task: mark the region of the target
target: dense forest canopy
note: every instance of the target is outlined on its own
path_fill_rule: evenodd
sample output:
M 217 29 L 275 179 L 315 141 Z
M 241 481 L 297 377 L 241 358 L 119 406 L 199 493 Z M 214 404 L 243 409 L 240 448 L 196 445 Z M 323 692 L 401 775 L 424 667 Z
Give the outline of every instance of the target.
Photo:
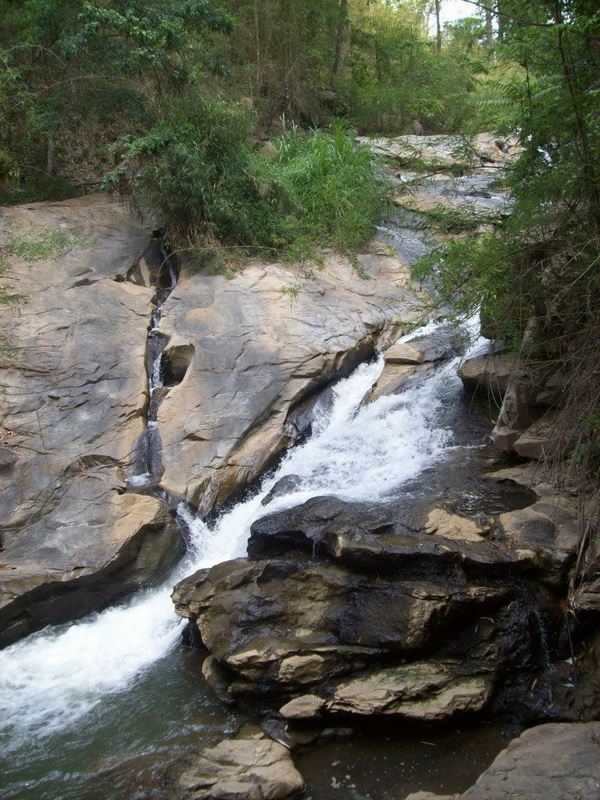
M 225 0 L 169 0 L 165 2 L 82 2 L 74 0 L 1 0 L 0 13 L 3 23 L 0 35 L 0 106 L 3 122 L 0 144 L 0 180 L 30 182 L 37 178 L 62 175 L 79 184 L 99 179 L 112 162 L 106 147 L 123 135 L 146 133 L 157 120 L 169 119 L 173 103 L 200 91 L 204 98 L 218 97 L 229 102 L 251 100 L 259 126 L 270 133 L 283 120 L 303 126 L 322 126 L 341 116 L 361 132 L 412 132 L 415 125 L 431 132 L 455 130 L 472 109 L 474 75 L 483 68 L 480 25 L 449 27 L 441 53 L 428 34 L 428 10 L 423 0 L 411 0 L 403 4 L 357 0 Z

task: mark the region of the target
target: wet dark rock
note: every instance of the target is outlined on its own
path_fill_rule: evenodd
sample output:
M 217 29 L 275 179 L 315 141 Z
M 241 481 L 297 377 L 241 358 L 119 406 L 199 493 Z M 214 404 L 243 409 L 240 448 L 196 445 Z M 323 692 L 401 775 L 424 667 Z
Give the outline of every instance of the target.
M 291 443 L 299 443 L 312 434 L 314 424 L 319 413 L 325 413 L 331 408 L 334 398 L 333 388 L 330 386 L 312 395 L 293 408 L 287 417 L 285 425 Z
M 206 658 L 202 665 L 202 672 L 205 679 L 210 687 L 218 698 L 223 702 L 228 705 L 233 702 L 233 698 L 228 693 L 228 689 L 233 677 L 231 673 L 227 671 L 218 659 L 211 655 Z
M 558 672 L 551 674 L 549 654 L 557 649 L 564 612 L 553 593 L 566 587 L 567 571 L 576 551 L 576 516 L 570 508 L 550 500 L 550 488 L 542 484 L 531 492 L 532 473 L 523 468 L 495 472 L 482 483 L 520 485 L 534 505 L 482 519 L 457 515 L 447 503 L 432 504 L 424 494 L 384 504 L 348 502 L 335 497 L 317 497 L 297 507 L 268 514 L 252 524 L 248 559 L 237 559 L 200 572 L 177 585 L 173 596 L 178 613 L 192 620 L 210 652 L 231 674 L 228 696 L 269 693 L 296 695 L 294 717 L 392 713 L 412 719 L 448 719 L 458 714 L 478 714 L 488 707 L 509 716 L 521 708 L 526 719 L 540 720 L 549 708 L 565 710 L 567 701 Z M 433 670 L 436 680 L 406 694 L 403 675 L 427 675 Z M 337 690 L 350 682 L 354 700 L 335 701 Z
M 491 614 L 514 598 L 512 589 L 469 582 L 447 575 L 444 582 L 359 575 L 342 566 L 305 560 L 267 559 L 257 562 L 237 559 L 200 572 L 179 584 L 173 594 L 177 612 L 195 620 L 205 645 L 215 656 L 248 683 L 242 690 L 279 692 L 303 686 L 321 684 L 337 676 L 355 672 L 385 656 L 406 657 L 439 647 L 440 643 L 476 621 L 483 614 Z
M 266 516 L 252 524 L 247 554 L 252 558 L 275 557 L 283 555 L 291 550 L 300 550 L 310 554 L 325 554 L 338 562 L 356 569 L 383 573 L 411 569 L 427 574 L 455 565 L 465 569 L 476 569 L 480 572 L 496 572 L 517 561 L 511 553 L 485 541 L 481 536 L 476 542 L 466 534 L 432 536 L 426 530 L 439 532 L 440 526 L 448 532 L 448 515 L 434 527 L 430 518 L 418 514 L 411 519 L 399 503 L 381 504 L 351 503 L 332 497 L 314 498 L 299 506 Z
M 261 503 L 263 506 L 267 505 L 277 498 L 291 493 L 298 488 L 302 480 L 301 476 L 293 475 L 286 475 L 279 480 L 262 500 Z

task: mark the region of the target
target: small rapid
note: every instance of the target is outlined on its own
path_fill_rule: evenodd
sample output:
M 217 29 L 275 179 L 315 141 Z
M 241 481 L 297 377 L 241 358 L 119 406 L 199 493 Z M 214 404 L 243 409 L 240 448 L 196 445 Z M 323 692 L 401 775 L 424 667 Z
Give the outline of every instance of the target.
M 400 395 L 383 397 L 370 404 L 361 405 L 364 396 L 382 372 L 383 358 L 361 365 L 353 374 L 335 385 L 331 405 L 317 404 L 312 437 L 288 453 L 276 471 L 264 480 L 259 490 L 209 526 L 182 507 L 179 512 L 191 532 L 191 546 L 187 556 L 160 588 L 145 591 L 125 604 L 67 626 L 48 628 L 0 652 L 0 750 L 15 760 L 25 743 L 42 742 L 74 726 L 83 716 L 92 714 L 106 697 L 126 693 L 151 667 L 177 645 L 184 622 L 175 617 L 169 595 L 173 584 L 196 569 L 244 555 L 251 523 L 265 513 L 296 505 L 316 495 L 331 494 L 350 500 L 383 501 L 393 496 L 406 483 L 443 457 L 445 451 L 452 447 L 452 434 L 443 412 L 460 394 L 460 382 L 455 374 L 458 358 L 446 364 Z M 291 474 L 298 477 L 292 493 L 274 498 L 266 509 L 260 502 L 280 479 Z

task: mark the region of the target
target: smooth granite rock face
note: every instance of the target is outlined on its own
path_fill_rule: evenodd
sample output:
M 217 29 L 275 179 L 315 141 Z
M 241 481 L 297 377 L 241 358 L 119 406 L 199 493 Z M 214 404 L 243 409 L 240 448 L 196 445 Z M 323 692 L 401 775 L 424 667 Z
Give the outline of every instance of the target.
M 499 754 L 490 767 L 480 776 L 475 785 L 462 794 L 443 796 L 427 792 L 411 793 L 405 800 L 522 800 L 596 800 L 600 795 L 600 722 L 586 723 L 550 724 L 538 726 L 526 731 Z
M 106 604 L 112 596 L 137 587 L 172 564 L 180 551 L 179 536 L 171 521 L 150 498 L 121 496 L 124 472 L 131 466 L 133 444 L 142 430 L 146 397 L 145 347 L 153 290 L 124 280 L 127 273 L 139 263 L 149 242 L 149 234 L 125 208 L 101 195 L 57 203 L 43 203 L 4 209 L 0 225 L 4 238 L 42 237 L 58 232 L 78 239 L 44 260 L 26 261 L 11 255 L 7 284 L 25 300 L 16 310 L 2 308 L 2 331 L 11 346 L 1 355 L 0 442 L 4 455 L 0 472 L 0 528 L 3 548 L 0 567 L 0 628 L 9 627 L 2 644 L 50 622 L 62 621 Z M 134 563 L 145 546 L 142 539 L 151 532 L 154 539 L 164 537 L 165 549 L 158 544 L 144 569 L 137 570 Z M 128 564 L 138 577 L 100 591 L 100 576 L 122 570 Z M 70 587 L 70 602 L 52 599 L 57 583 Z
M 169 338 L 166 357 L 184 347 L 194 353 L 182 383 L 174 387 L 161 405 L 158 418 L 163 447 L 164 487 L 186 498 L 206 512 L 220 506 L 235 491 L 253 479 L 294 439 L 285 423 L 291 409 L 329 381 L 349 373 L 364 358 L 393 341 L 410 319 L 416 319 L 406 266 L 389 249 L 372 248 L 358 259 L 370 280 L 361 279 L 349 261 L 330 254 L 322 267 L 306 274 L 294 299 L 282 290 L 294 280 L 294 273 L 275 264 L 251 264 L 231 280 L 203 275 L 183 276 L 166 304 L 161 329 Z

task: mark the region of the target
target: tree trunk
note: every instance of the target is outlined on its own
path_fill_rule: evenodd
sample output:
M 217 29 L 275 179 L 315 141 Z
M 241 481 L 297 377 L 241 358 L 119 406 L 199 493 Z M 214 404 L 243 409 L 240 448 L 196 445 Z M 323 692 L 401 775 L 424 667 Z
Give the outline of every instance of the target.
M 47 175 L 52 176 L 54 171 L 54 148 L 55 144 L 54 133 L 51 131 L 49 131 L 47 136 L 46 159 L 46 171 Z
M 435 0 L 436 31 L 436 44 L 437 52 L 440 53 L 442 49 L 442 34 L 441 27 L 440 14 L 441 0 Z
M 341 65 L 343 49 L 344 39 L 348 23 L 348 0 L 340 0 L 339 21 L 335 46 L 335 57 L 332 71 L 332 75 L 335 79 L 339 71 Z
M 486 2 L 485 7 L 485 15 L 486 37 L 486 43 L 488 48 L 491 49 L 494 47 L 493 20 L 493 16 L 491 4 L 490 2 Z

